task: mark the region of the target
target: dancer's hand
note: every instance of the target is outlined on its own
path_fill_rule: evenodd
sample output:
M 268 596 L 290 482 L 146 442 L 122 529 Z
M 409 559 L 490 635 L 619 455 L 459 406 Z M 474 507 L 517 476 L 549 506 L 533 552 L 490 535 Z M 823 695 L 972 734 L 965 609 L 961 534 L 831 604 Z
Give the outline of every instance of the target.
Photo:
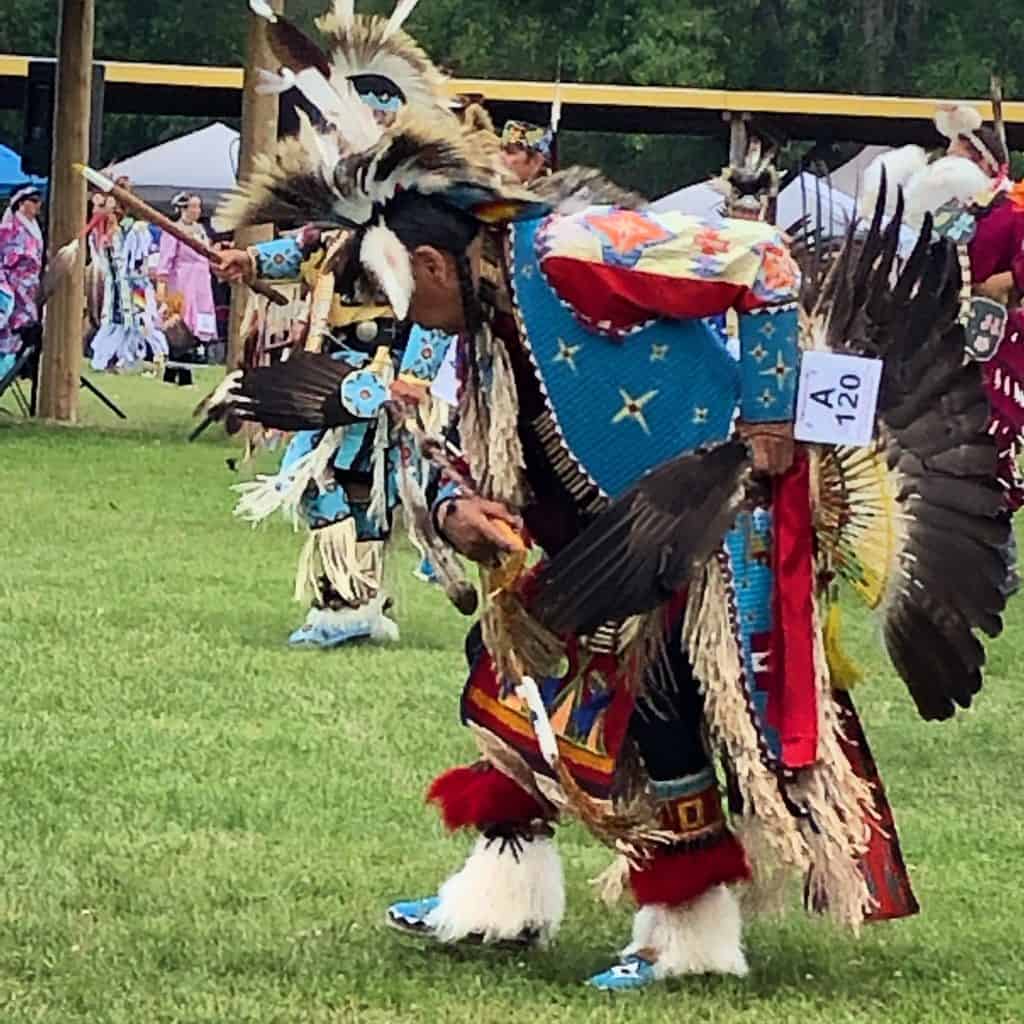
M 742 422 L 737 425 L 738 434 L 749 444 L 753 454 L 753 464 L 755 472 L 771 476 L 778 476 L 786 473 L 793 463 L 795 448 L 792 423 L 750 423 Z
M 983 282 L 976 286 L 975 290 L 977 294 L 1001 303 L 1007 307 L 1011 304 L 1014 288 L 1014 277 L 1012 271 L 993 275 Z
M 480 564 L 496 565 L 502 555 L 522 550 L 523 545 L 519 535 L 523 527 L 522 520 L 501 503 L 474 496 L 456 498 L 442 505 L 438 525 L 450 544 L 460 553 Z
M 219 253 L 220 263 L 212 265 L 213 272 L 219 280 L 234 284 L 248 281 L 253 279 L 255 270 L 252 257 L 247 250 L 233 249 L 225 249 Z

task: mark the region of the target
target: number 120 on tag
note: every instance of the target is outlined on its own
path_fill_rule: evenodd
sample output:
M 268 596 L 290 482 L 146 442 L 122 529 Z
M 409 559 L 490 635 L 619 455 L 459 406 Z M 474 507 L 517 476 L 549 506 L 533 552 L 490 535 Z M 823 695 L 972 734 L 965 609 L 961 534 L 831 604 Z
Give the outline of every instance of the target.
M 802 358 L 798 391 L 795 437 L 798 441 L 859 446 L 870 445 L 873 435 L 882 367 L 882 360 L 820 352 L 805 352 Z

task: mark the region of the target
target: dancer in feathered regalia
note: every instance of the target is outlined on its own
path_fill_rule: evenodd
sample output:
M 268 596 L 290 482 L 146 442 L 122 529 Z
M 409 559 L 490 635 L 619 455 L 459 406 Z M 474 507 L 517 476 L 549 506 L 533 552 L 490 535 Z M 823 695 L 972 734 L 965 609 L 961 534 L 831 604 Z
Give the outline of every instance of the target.
M 155 361 L 166 359 L 169 349 L 159 320 L 155 288 L 149 276 L 149 259 L 152 241 L 149 225 L 126 214 L 112 202 L 95 214 L 89 224 L 88 241 L 93 263 L 99 267 L 104 289 L 100 326 L 92 340 L 92 367 L 97 370 L 129 370 L 147 356 Z
M 985 652 L 974 631 L 1000 631 L 1007 536 L 979 367 L 963 362 L 955 257 L 927 236 L 896 275 L 899 218 L 887 229 L 878 215 L 864 239 L 850 242 L 800 326 L 797 269 L 781 233 L 764 223 L 651 214 L 591 171 L 554 173 L 529 192 L 509 179 L 494 137 L 468 130 L 447 112 L 401 111 L 389 127 L 375 122 L 344 82 L 332 90 L 312 63 L 300 72 L 315 82 L 325 123 L 281 148 L 220 212 L 224 224 L 339 222 L 354 232 L 339 273 L 383 294 L 398 317 L 460 336 L 460 456 L 451 455 L 434 519 L 456 549 L 481 564 L 486 606 L 461 711 L 481 750 L 478 763 L 440 775 L 430 790 L 448 826 L 480 833 L 468 861 L 433 896 L 391 906 L 389 924 L 434 942 L 545 943 L 556 933 L 566 904 L 553 830 L 559 815 L 574 816 L 628 860 L 628 880 L 639 909 L 621 961 L 591 980 L 602 989 L 634 988 L 689 973 L 747 973 L 736 885 L 786 867 L 803 876 L 808 902 L 850 925 L 915 911 L 884 793 L 850 698 L 834 689 L 840 670 L 827 634 L 832 581 L 841 574 L 879 608 L 887 651 L 926 719 L 948 718 L 978 692 Z M 236 375 L 220 398 L 224 410 L 266 423 L 325 429 L 366 421 L 361 370 L 306 353 L 281 365 Z M 881 360 L 882 386 L 869 446 L 793 445 L 794 400 L 800 360 L 808 347 Z M 738 359 L 702 320 L 730 308 L 740 315 Z M 525 569 L 528 542 L 545 555 L 537 569 Z
M 287 449 L 278 476 L 244 486 L 238 514 L 255 524 L 282 507 L 310 529 L 298 566 L 295 596 L 310 605 L 306 620 L 288 639 L 292 645 L 330 648 L 364 638 L 396 641 L 399 629 L 391 617 L 383 580 L 385 549 L 399 495 L 397 464 L 403 458 L 415 475 L 419 462 L 409 443 L 392 443 L 391 428 L 383 402 L 395 386 L 429 418 L 429 386 L 440 367 L 451 341 L 442 334 L 411 333 L 396 321 L 393 310 L 341 272 L 351 234 L 346 230 L 324 231 L 308 226 L 290 236 L 223 256 L 237 274 L 296 284 L 288 334 L 300 351 L 326 353 L 343 367 L 359 371 L 364 386 L 354 393 L 365 416 L 342 429 L 299 430 Z M 330 45 L 327 54 L 258 2 L 252 8 L 269 19 L 268 32 L 281 71 L 265 78 L 267 89 L 299 88 L 315 106 L 325 99 L 302 62 L 316 52 L 317 70 L 337 88 L 350 83 L 376 122 L 387 124 L 403 106 L 448 108 L 443 76 L 401 27 L 410 5 L 400 5 L 393 18 L 355 15 L 351 3 L 341 2 L 316 22 Z M 251 306 L 246 328 L 249 334 L 284 330 L 281 313 L 257 298 Z

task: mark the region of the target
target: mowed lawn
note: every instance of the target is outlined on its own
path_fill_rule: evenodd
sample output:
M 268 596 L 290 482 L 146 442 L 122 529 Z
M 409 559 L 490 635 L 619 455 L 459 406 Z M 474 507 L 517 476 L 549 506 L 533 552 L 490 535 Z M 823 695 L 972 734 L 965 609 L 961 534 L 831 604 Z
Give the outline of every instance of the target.
M 255 533 L 232 519 L 227 460 L 237 448 L 216 434 L 186 445 L 190 408 L 216 376 L 208 370 L 189 392 L 129 376 L 99 381 L 130 413 L 123 425 L 83 393 L 84 428 L 31 427 L 0 412 L 0 682 L 0 1022 L 296 1024 L 357 1021 L 492 1022 L 877 1022 L 1024 1021 L 1022 853 L 1024 846 L 1024 707 L 1019 676 L 1023 603 L 1013 609 L 1005 636 L 991 646 L 991 671 L 976 710 L 945 726 L 923 724 L 880 655 L 875 626 L 861 613 L 847 614 L 848 640 L 871 680 L 857 693 L 894 804 L 923 912 L 916 920 L 872 927 L 858 940 L 799 913 L 753 924 L 748 935 L 753 973 L 746 982 L 701 979 L 615 999 L 580 985 L 628 936 L 630 909 L 606 910 L 593 900 L 586 881 L 608 864 L 608 854 L 574 825 L 561 830 L 570 908 L 558 945 L 550 952 L 521 955 L 425 949 L 384 929 L 382 912 L 390 899 L 428 894 L 461 860 L 469 840 L 446 837 L 422 795 L 433 774 L 471 757 L 471 743 L 456 721 L 465 623 L 436 592 L 413 580 L 408 551 L 393 566 L 402 642 L 398 648 L 359 647 L 330 654 L 288 651 L 283 642 L 302 614 L 291 600 L 291 577 L 300 539 L 280 522 Z

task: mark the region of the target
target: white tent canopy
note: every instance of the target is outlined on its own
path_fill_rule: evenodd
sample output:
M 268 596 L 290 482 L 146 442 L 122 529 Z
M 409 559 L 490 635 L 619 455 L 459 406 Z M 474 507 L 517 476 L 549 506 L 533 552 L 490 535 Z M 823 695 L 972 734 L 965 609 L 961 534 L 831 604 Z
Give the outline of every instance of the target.
M 112 177 L 127 175 L 132 181 L 134 190 L 147 201 L 165 205 L 177 191 L 188 190 L 199 194 L 207 205 L 215 203 L 220 196 L 235 186 L 239 146 L 239 133 L 226 125 L 216 122 L 196 131 L 169 141 L 115 164 L 107 173 Z
M 819 204 L 826 237 L 838 238 L 845 234 L 851 222 L 856 216 L 856 197 L 864 171 L 874 158 L 886 151 L 886 147 L 867 147 L 863 153 L 825 179 L 804 171 L 783 189 L 778 198 L 776 223 L 787 230 L 806 216 L 810 225 L 817 223 Z M 706 182 L 699 182 L 665 196 L 650 205 L 653 212 L 677 212 L 702 217 L 712 217 L 720 213 L 725 198 Z M 915 244 L 917 233 L 905 227 L 901 233 L 901 250 L 905 252 Z M 840 187 L 840 182 L 850 186 L 852 192 Z
M 835 185 L 808 172 L 803 172 L 781 191 L 778 200 L 777 223 L 786 228 L 797 222 L 806 214 L 812 222 L 816 220 L 819 200 L 826 233 L 834 237 L 844 234 L 854 213 L 855 203 L 853 197 L 838 190 Z M 714 216 L 720 211 L 725 197 L 706 182 L 700 182 L 663 197 L 650 206 L 653 212 L 678 212 L 701 217 Z

